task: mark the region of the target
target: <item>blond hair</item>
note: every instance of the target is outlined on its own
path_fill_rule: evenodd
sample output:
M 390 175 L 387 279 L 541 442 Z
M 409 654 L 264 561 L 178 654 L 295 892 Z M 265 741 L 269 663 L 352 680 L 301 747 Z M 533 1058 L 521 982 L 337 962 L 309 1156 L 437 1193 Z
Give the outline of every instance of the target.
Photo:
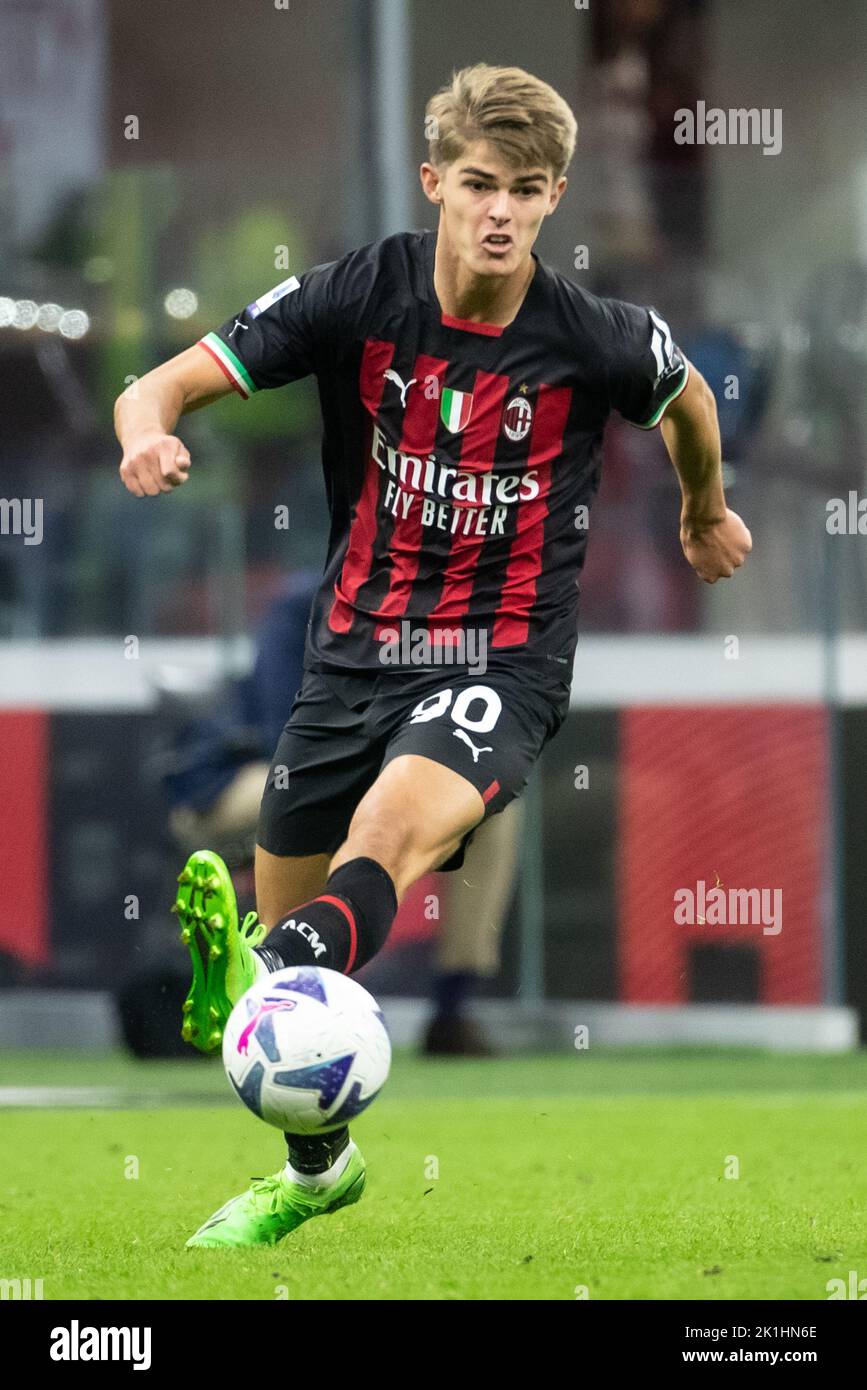
M 425 128 L 429 139 L 429 160 L 438 167 L 450 164 L 471 144 L 479 140 L 489 140 L 506 163 L 513 167 L 536 165 L 552 170 L 555 182 L 566 170 L 574 153 L 577 131 L 575 117 L 565 100 L 548 84 L 520 68 L 478 64 L 455 72 L 451 82 L 439 90 L 427 103 Z

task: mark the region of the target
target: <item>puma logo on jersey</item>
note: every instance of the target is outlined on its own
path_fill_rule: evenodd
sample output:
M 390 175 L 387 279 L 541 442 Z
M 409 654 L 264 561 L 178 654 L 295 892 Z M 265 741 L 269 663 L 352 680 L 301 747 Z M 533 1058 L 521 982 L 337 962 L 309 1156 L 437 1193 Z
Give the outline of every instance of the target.
M 491 746 L 477 747 L 463 729 L 457 729 L 453 731 L 454 736 L 465 742 L 472 752 L 474 764 L 478 762 L 478 758 L 481 753 L 494 750 Z
M 240 319 L 236 318 L 233 327 L 227 336 L 232 337 L 239 327 L 248 332 L 249 326 L 242 323 Z
M 321 955 L 326 953 L 327 948 L 316 931 L 306 922 L 298 922 L 292 918 L 280 924 L 283 930 L 289 929 L 295 931 L 309 942 L 317 959 Z
M 412 385 L 418 383 L 415 377 L 405 384 L 397 373 L 392 369 L 386 369 L 383 374 L 385 379 L 391 381 L 398 386 L 401 396 L 401 404 L 404 409 L 406 405 L 406 394 Z

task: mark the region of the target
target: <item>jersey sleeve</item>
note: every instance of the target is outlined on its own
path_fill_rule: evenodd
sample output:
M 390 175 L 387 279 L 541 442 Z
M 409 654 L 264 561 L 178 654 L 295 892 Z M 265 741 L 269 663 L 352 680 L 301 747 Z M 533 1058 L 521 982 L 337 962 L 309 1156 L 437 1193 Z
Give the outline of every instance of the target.
M 299 276 L 292 275 L 252 302 L 217 329 L 199 340 L 199 344 L 216 362 L 235 390 L 245 399 L 258 390 L 275 388 L 300 379 L 317 371 L 327 357 L 333 338 L 335 316 L 333 274 L 336 262 L 315 267 Z
M 619 301 L 609 301 L 608 306 L 612 331 L 609 364 L 609 389 L 611 404 L 627 422 L 648 430 L 658 424 L 666 408 L 685 388 L 689 375 L 689 363 L 674 342 L 668 325 L 655 309 L 642 307 Z

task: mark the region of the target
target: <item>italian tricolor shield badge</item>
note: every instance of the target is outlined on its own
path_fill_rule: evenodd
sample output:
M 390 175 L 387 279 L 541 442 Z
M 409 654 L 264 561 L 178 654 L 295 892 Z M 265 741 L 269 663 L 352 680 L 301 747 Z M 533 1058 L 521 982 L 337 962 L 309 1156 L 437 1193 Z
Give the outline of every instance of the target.
M 440 415 L 445 426 L 452 432 L 461 432 L 469 422 L 472 406 L 473 394 L 445 388 L 442 393 Z

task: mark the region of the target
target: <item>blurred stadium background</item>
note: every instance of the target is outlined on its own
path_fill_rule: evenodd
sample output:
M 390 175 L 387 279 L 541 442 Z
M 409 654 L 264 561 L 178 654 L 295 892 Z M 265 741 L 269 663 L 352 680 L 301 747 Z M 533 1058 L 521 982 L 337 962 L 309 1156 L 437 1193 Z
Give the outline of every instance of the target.
M 542 229 L 540 255 L 591 290 L 657 306 L 718 395 L 729 501 L 753 529 L 754 553 L 733 582 L 702 587 L 679 553 L 677 484 L 660 439 L 612 420 L 585 575 L 572 713 L 529 788 L 514 900 L 505 918 L 501 965 L 478 1009 L 500 1047 L 572 1048 L 577 1024 L 596 1042 L 695 1042 L 838 1051 L 858 1046 L 867 1013 L 864 905 L 867 886 L 867 538 L 827 532 L 827 501 L 867 487 L 867 143 L 862 93 L 867 11 L 857 0 L 802 7 L 776 0 L 618 0 L 602 4 L 396 0 L 300 0 L 179 6 L 166 0 L 0 0 L 0 473 L 4 523 L 0 543 L 0 1046 L 111 1050 L 121 1043 L 130 976 L 148 1017 L 133 1027 L 141 1051 L 177 1050 L 177 992 L 185 964 L 167 913 L 180 854 L 167 829 L 165 725 L 185 699 L 208 699 L 251 664 L 251 634 L 284 584 L 322 566 L 326 537 L 314 383 L 218 406 L 180 422 L 194 460 L 193 486 L 145 505 L 121 488 L 111 405 L 124 384 L 190 343 L 275 281 L 275 249 L 283 248 L 287 275 L 395 230 L 434 225 L 417 183 L 426 97 L 472 60 L 523 65 L 557 86 L 579 117 L 579 143 L 563 205 Z M 412 1043 L 421 1028 L 440 918 L 423 883 L 403 907 L 386 952 L 364 972 L 367 985 L 386 998 L 396 1041 Z M 699 882 L 782 890 L 783 930 L 673 923 L 673 892 Z M 783 110 L 783 149 L 674 144 L 674 111 L 697 104 Z M 15 500 L 42 501 L 41 543 L 15 533 Z

